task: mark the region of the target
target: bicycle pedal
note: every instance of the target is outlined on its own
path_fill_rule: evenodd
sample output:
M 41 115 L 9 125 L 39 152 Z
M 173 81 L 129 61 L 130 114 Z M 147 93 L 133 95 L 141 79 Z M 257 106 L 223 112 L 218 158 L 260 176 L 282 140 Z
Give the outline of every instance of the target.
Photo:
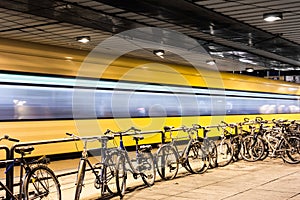
M 94 186 L 96 189 L 100 189 L 102 184 L 100 180 L 96 178 L 94 182 Z
M 138 174 L 136 173 L 134 173 L 133 176 L 134 179 L 137 179 L 138 178 Z

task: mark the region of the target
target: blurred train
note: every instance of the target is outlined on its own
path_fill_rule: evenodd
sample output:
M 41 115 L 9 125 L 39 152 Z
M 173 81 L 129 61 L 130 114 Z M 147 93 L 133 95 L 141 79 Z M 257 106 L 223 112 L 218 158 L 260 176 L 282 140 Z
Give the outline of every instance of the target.
M 106 129 L 121 130 L 134 126 L 144 130 L 162 130 L 163 125 L 171 125 L 176 127 L 184 124 L 188 126 L 194 123 L 205 125 L 217 124 L 222 120 L 229 122 L 235 122 L 242 121 L 244 117 L 252 118 L 256 116 L 261 116 L 266 119 L 280 118 L 299 119 L 300 109 L 300 94 L 299 85 L 291 83 L 233 74 L 204 70 L 200 71 L 192 67 L 169 64 L 157 64 L 152 61 L 135 59 L 127 57 L 120 57 L 108 66 L 98 78 L 98 73 L 88 72 L 96 76 L 83 75 L 77 76 L 87 52 L 17 41 L 0 39 L 0 132 L 19 139 L 24 142 L 31 141 L 64 138 L 66 131 L 80 135 L 101 135 Z M 72 142 L 65 144 L 44 145 L 37 149 L 36 154 L 58 154 L 79 151 L 78 146 Z M 153 134 L 146 137 L 143 143 L 160 143 L 160 134 Z M 101 58 L 97 58 L 91 65 L 101 68 Z M 133 145 L 133 141 L 127 139 L 127 145 Z

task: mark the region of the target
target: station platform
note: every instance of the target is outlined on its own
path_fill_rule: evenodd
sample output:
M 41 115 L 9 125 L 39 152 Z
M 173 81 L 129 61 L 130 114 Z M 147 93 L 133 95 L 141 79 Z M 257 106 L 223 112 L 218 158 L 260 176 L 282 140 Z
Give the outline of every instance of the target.
M 128 178 L 126 195 L 122 198 L 125 200 L 186 200 L 190 199 L 213 200 L 242 200 L 300 200 L 300 164 L 294 165 L 286 164 L 280 158 L 275 159 L 267 158 L 266 160 L 255 162 L 247 162 L 242 160 L 237 162 L 233 162 L 227 166 L 218 168 L 210 169 L 205 173 L 201 174 L 191 174 L 186 171 L 185 168 L 181 167 L 177 176 L 174 180 L 165 181 L 161 179 L 157 173 L 155 185 L 151 187 L 145 186 L 140 178 L 134 180 L 129 172 Z M 58 177 L 61 186 L 62 196 L 62 200 L 67 200 L 74 199 L 77 167 L 80 159 L 74 159 L 55 161 L 51 162 L 49 166 L 55 173 Z M 121 197 L 107 194 L 101 197 L 100 190 L 94 188 L 94 175 L 88 171 L 85 176 L 85 185 L 83 188 L 80 199 L 85 200 L 91 200 L 108 199 L 117 200 Z M 116 191 L 116 187 L 111 189 Z M 63 176 L 60 175 L 71 173 Z
M 280 158 L 274 159 L 267 158 L 265 161 L 252 162 L 240 161 L 232 163 L 227 166 L 213 169 L 209 169 L 205 174 L 190 174 L 183 168 L 181 168 L 178 175 L 174 180 L 164 181 L 157 175 L 157 180 L 153 187 L 146 187 L 140 179 L 135 180 L 131 179 L 128 180 L 127 191 L 123 199 L 134 200 L 152 200 L 157 199 L 180 200 L 197 199 L 206 200 L 219 200 L 223 199 L 230 200 L 254 200 L 258 199 L 271 200 L 281 200 L 285 199 L 296 200 L 300 200 L 300 165 L 292 165 L 284 163 Z M 87 200 L 106 199 L 118 200 L 121 197 L 106 195 L 100 198 L 99 190 L 96 190 L 93 185 L 93 177 L 87 173 L 81 199 Z M 76 179 L 76 174 L 68 176 L 60 177 L 59 180 L 62 186 L 62 195 L 64 200 L 74 198 L 75 183 Z M 57 174 L 61 173 L 61 169 L 66 167 L 73 168 L 78 164 L 79 158 L 72 160 L 53 162 L 50 167 L 55 170 Z

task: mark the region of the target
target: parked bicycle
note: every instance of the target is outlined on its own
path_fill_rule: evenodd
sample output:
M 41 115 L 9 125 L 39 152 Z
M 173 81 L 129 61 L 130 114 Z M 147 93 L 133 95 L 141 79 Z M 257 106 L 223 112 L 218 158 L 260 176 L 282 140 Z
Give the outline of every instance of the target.
M 266 127 L 262 138 L 267 146 L 266 147 L 267 152 L 270 157 L 280 157 L 286 162 L 290 164 L 295 164 L 300 163 L 300 137 L 292 135 L 288 134 L 290 133 L 285 132 L 285 125 L 283 125 L 285 121 L 272 119 L 274 120 L 271 121 L 277 126 L 273 127 Z
M 115 165 L 118 154 L 117 149 L 108 149 L 107 146 L 108 141 L 114 139 L 114 137 L 109 135 L 99 136 L 81 137 L 70 133 L 66 133 L 67 135 L 72 137 L 83 141 L 84 145 L 81 158 L 78 167 L 78 171 L 76 184 L 75 195 L 75 200 L 79 200 L 82 189 L 84 182 L 85 174 L 87 170 L 87 164 L 95 177 L 94 186 L 96 189 L 100 189 L 100 193 L 101 197 L 107 190 L 111 194 L 115 193 L 114 189 L 115 187 Z M 102 144 L 101 153 L 101 161 L 94 164 L 93 165 L 89 159 L 88 154 L 87 144 L 94 141 L 98 141 Z
M 166 180 L 175 178 L 178 172 L 179 164 L 186 168 L 186 170 L 192 173 L 201 173 L 205 172 L 208 166 L 208 162 L 207 157 L 201 148 L 201 144 L 198 139 L 198 132 L 196 128 L 188 128 L 184 126 L 174 129 L 174 127 L 164 126 L 164 136 L 165 138 L 168 131 L 171 141 L 170 143 L 162 144 L 162 146 L 158 149 L 157 154 L 156 161 L 157 171 L 161 178 Z M 186 137 L 183 138 L 179 137 L 174 137 L 173 134 L 174 131 L 183 131 L 188 133 L 188 142 L 185 146 L 183 151 L 178 151 L 177 143 L 180 142 L 180 139 L 186 139 Z
M 242 131 L 246 132 L 247 136 L 243 138 L 243 147 L 241 150 L 241 154 L 243 159 L 247 161 L 252 162 L 262 159 L 266 151 L 264 141 L 262 140 L 263 130 L 264 132 L 263 127 L 265 123 L 268 123 L 268 121 L 264 120 L 260 117 L 256 117 L 256 119 L 255 120 L 251 120 L 248 118 L 244 118 L 244 122 L 242 124 L 243 126 L 247 125 L 248 126 L 248 130 L 246 130 L 242 129 Z
M 233 159 L 233 158 L 235 151 L 233 147 L 231 142 L 231 138 L 234 133 L 236 125 L 234 124 L 227 124 L 227 123 L 222 121 L 220 125 L 218 127 L 219 131 L 221 128 L 220 139 L 221 139 L 217 144 L 217 150 L 218 154 L 217 159 L 218 166 L 221 167 L 228 165 Z
M 205 154 L 209 156 L 209 167 L 213 168 L 217 167 L 217 160 L 218 156 L 217 147 L 214 140 L 210 139 L 208 136 L 208 134 L 211 130 L 211 128 L 215 128 L 218 126 L 201 126 L 197 124 L 193 124 L 194 127 L 198 129 L 200 129 L 200 127 L 203 131 L 203 138 L 199 137 L 199 139 L 201 143 L 202 149 L 205 153 Z
M 152 186 L 154 183 L 156 174 L 155 169 L 153 153 L 152 155 L 151 150 L 152 149 L 151 145 L 139 145 L 139 141 L 144 139 L 144 135 L 141 135 L 141 131 L 133 127 L 132 127 L 125 131 L 116 132 L 110 131 L 115 136 L 119 136 L 120 141 L 119 144 L 119 153 L 116 164 L 116 184 L 118 193 L 121 198 L 125 195 L 127 176 L 127 172 L 132 173 L 134 179 L 141 177 L 146 186 Z M 130 159 L 129 154 L 125 147 L 123 140 L 123 136 L 127 136 L 132 135 L 133 140 L 135 140 L 135 150 L 136 156 L 134 159 Z
M 14 151 L 22 156 L 22 157 L 11 160 L 0 161 L 0 163 L 4 163 L 8 165 L 7 169 L 5 173 L 13 169 L 16 163 L 20 164 L 19 192 L 15 195 L 7 186 L 0 181 L 0 185 L 7 193 L 8 197 L 0 197 L 2 199 L 20 200 L 23 199 L 27 200 L 38 199 L 61 200 L 61 194 L 60 185 L 57 178 L 54 173 L 47 165 L 51 161 L 44 156 L 36 160 L 27 161 L 24 157 L 29 154 L 34 150 L 34 146 L 28 146 L 26 147 L 16 147 Z M 19 140 L 5 135 L 4 137 L 0 138 L 0 140 L 7 140 L 15 142 L 19 142 Z

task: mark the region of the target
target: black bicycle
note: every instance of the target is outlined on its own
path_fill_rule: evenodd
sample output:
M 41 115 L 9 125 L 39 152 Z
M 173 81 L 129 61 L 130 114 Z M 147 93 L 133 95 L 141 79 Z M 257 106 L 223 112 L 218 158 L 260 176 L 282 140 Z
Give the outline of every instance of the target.
M 47 200 L 61 200 L 61 194 L 60 185 L 57 178 L 54 173 L 47 165 L 51 161 L 44 156 L 36 160 L 27 161 L 24 157 L 29 154 L 34 150 L 34 146 L 29 146 L 25 147 L 19 147 L 15 148 L 15 152 L 21 155 L 22 157 L 11 160 L 0 161 L 0 163 L 4 163 L 8 165 L 6 172 L 13 169 L 17 162 L 20 164 L 20 168 L 19 191 L 17 195 L 14 195 L 12 191 L 4 184 L 0 180 L 0 185 L 7 193 L 8 197 L 6 199 L 15 200 L 22 200 L 20 199 L 31 200 L 35 199 L 40 200 L 40 199 Z M 19 140 L 10 137 L 6 135 L 4 137 L 0 138 L 0 140 L 7 140 L 15 142 L 19 142 Z M 5 199 L 4 197 L 0 197 L 0 199 Z
M 134 179 L 141 177 L 146 186 L 152 186 L 154 183 L 156 175 L 153 155 L 150 150 L 152 149 L 151 145 L 138 145 L 139 141 L 144 139 L 144 137 L 138 129 L 132 127 L 126 131 L 116 132 L 112 132 L 115 136 L 119 136 L 120 141 L 119 145 L 119 154 L 116 165 L 116 184 L 118 193 L 120 197 L 124 196 L 126 188 L 126 182 L 128 181 L 127 172 L 131 172 Z M 136 156 L 134 159 L 130 159 L 129 154 L 124 145 L 123 140 L 123 136 L 127 135 L 131 135 L 135 141 Z

